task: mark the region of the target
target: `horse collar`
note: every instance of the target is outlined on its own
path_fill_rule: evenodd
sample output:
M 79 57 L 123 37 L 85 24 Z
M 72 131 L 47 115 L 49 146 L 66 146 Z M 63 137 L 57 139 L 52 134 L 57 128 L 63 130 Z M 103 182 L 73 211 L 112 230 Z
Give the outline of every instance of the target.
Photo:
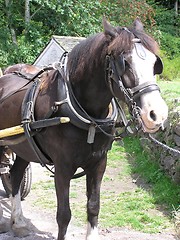
M 117 121 L 117 116 L 118 114 L 116 104 L 114 99 L 113 98 L 109 107 L 109 113 L 106 119 L 97 119 L 90 116 L 82 107 L 74 95 L 71 85 L 70 81 L 66 79 L 60 74 L 59 73 L 58 82 L 58 92 L 59 98 L 57 102 L 55 102 L 55 106 L 59 106 L 58 107 L 62 115 L 70 118 L 70 123 L 79 128 L 88 131 L 88 137 L 87 142 L 89 143 L 93 143 L 94 141 L 95 134 L 98 132 L 102 132 L 112 138 L 112 134 L 107 133 L 112 131 L 112 129 L 115 125 L 116 119 Z

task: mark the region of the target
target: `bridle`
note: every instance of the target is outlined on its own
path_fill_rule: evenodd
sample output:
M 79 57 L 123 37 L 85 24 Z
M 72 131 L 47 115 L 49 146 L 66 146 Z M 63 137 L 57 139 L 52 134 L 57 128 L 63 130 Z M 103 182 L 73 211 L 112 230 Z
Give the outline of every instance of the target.
M 111 54 L 106 55 L 105 66 L 106 78 L 106 82 L 114 98 L 116 99 L 116 95 L 114 89 L 117 88 L 123 95 L 126 103 L 129 109 L 131 116 L 132 117 L 131 122 L 137 122 L 139 126 L 137 127 L 138 131 L 142 126 L 142 121 L 140 115 L 141 109 L 137 104 L 138 99 L 144 94 L 149 92 L 156 91 L 160 91 L 159 87 L 156 83 L 152 81 L 148 81 L 138 85 L 132 88 L 126 88 L 123 83 L 122 79 L 125 72 L 125 60 L 122 52 L 122 54 L 117 58 L 116 58 Z M 127 120 L 124 112 L 121 106 L 119 105 L 117 100 L 116 100 L 118 107 L 119 112 L 125 126 L 130 125 L 130 124 Z M 138 80 L 133 71 L 130 72 L 134 75 L 135 82 L 138 82 Z M 128 127 L 130 133 L 132 133 L 131 129 L 129 128 Z

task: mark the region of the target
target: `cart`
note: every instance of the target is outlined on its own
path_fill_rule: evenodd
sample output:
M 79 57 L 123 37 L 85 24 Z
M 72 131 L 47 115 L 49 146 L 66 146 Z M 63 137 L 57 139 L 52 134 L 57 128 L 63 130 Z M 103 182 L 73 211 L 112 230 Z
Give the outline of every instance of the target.
M 3 186 L 8 196 L 11 194 L 11 187 L 10 172 L 12 165 L 16 158 L 16 154 L 9 148 L 8 147 L 4 147 L 4 150 L 2 156 L 0 160 L 0 177 L 2 181 Z M 32 173 L 31 164 L 29 164 L 25 171 L 21 184 L 20 189 L 21 199 L 24 199 L 29 193 L 31 188 L 32 178 Z

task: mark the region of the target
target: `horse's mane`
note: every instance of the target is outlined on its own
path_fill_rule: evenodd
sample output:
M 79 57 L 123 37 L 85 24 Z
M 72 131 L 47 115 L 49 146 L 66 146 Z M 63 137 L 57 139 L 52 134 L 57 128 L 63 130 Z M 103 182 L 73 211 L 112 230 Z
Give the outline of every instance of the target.
M 75 81 L 81 78 L 83 73 L 86 68 L 88 72 L 94 71 L 93 70 L 93 68 L 99 65 L 103 60 L 105 56 L 106 52 L 106 45 L 108 46 L 105 36 L 101 32 L 97 34 L 92 36 L 82 41 L 77 45 L 73 48 L 69 55 L 68 66 L 69 75 L 71 76 L 71 81 Z
M 107 54 L 112 54 L 115 56 L 119 55 L 123 52 L 127 52 L 132 50 L 133 44 L 132 38 L 137 38 L 141 40 L 142 45 L 157 56 L 159 48 L 157 42 L 151 37 L 143 31 L 138 31 L 135 27 L 129 28 L 125 28 L 117 27 L 115 28 L 117 35 L 113 38 L 102 32 L 92 36 L 82 41 L 77 45 L 73 48 L 69 55 L 68 66 L 69 75 L 72 82 L 80 81 L 84 73 L 88 74 L 92 73 L 94 67 L 104 68 L 104 59 Z

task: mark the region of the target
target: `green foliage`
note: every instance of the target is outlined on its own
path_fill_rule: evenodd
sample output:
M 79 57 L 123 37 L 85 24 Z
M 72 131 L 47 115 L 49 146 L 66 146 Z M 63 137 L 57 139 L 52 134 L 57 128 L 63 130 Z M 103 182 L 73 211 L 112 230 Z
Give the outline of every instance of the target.
M 120 0 L 115 0 L 108 1 L 110 0 L 105 0 L 101 2 L 104 3 L 106 10 L 105 15 L 107 15 L 111 21 L 112 21 L 119 25 L 124 26 L 130 26 L 136 17 L 140 17 L 141 20 L 150 31 L 153 27 L 155 23 L 154 18 L 154 12 L 153 8 L 149 5 L 147 4 L 145 0 L 126 0 L 128 1 Z
M 0 34 L 4 36 L 5 41 L 1 41 L 4 37 L 0 38 L 1 50 L 5 57 L 0 58 L 1 62 L 1 67 L 11 64 L 24 61 L 27 62 L 32 63 L 38 54 L 49 40 L 53 34 L 60 35 L 83 36 L 88 36 L 97 32 L 102 31 L 102 16 L 104 15 L 115 25 L 129 26 L 138 15 L 148 27 L 154 25 L 153 16 L 154 13 L 152 8 L 147 4 L 145 0 L 131 0 L 125 1 L 121 0 L 109 1 L 105 0 L 99 1 L 72 0 L 56 1 L 54 0 L 50 1 L 34 0 L 30 1 L 31 19 L 29 24 L 25 24 L 24 14 L 25 8 L 25 0 L 17 1 L 11 1 L 7 8 L 4 8 L 4 1 L 0 0 L 0 14 L 1 18 L 0 23 L 0 30 L 2 30 Z M 16 41 L 12 40 L 11 30 L 15 31 Z
M 180 32 L 179 25 L 180 27 L 180 18 L 177 16 L 176 15 L 174 10 L 169 10 L 166 8 L 159 6 L 160 7 L 156 7 L 156 12 L 155 19 L 159 30 L 166 33 L 171 34 L 173 36 L 179 36 Z
M 102 31 L 102 16 L 106 16 L 111 23 L 116 26 L 127 26 L 131 25 L 135 18 L 139 16 L 148 31 L 158 39 L 159 39 L 162 47 L 167 53 L 169 58 L 174 58 L 175 55 L 179 54 L 179 38 L 171 37 L 174 36 L 178 37 L 179 33 L 178 27 L 179 21 L 172 9 L 166 9 L 164 6 L 168 4 L 163 0 L 163 7 L 152 0 L 147 1 L 143 0 L 107 0 L 91 1 L 82 0 L 78 1 L 74 0 L 54 0 L 50 1 L 46 0 L 34 0 L 30 1 L 30 10 L 31 16 L 30 23 L 26 25 L 24 17 L 25 5 L 25 0 L 17 1 L 10 1 L 8 7 L 5 7 L 5 0 L 0 0 L 0 47 L 2 55 L 0 57 L 0 67 L 2 67 L 19 62 L 25 62 L 32 63 L 49 40 L 53 34 L 58 35 L 84 36 L 86 37 L 97 32 Z M 12 29 L 15 33 L 16 42 L 12 35 Z
M 151 0 L 153 3 L 154 8 L 156 13 L 154 18 L 155 18 L 157 25 L 158 30 L 159 31 L 155 32 L 158 39 L 158 41 L 162 50 L 161 53 L 162 59 L 163 57 L 164 69 L 161 78 L 167 80 L 178 79 L 180 76 L 180 70 L 179 72 L 180 66 L 180 27 L 179 29 L 180 23 L 180 19 L 176 14 L 174 10 L 170 8 L 171 5 L 168 5 L 168 1 L 162 1 L 157 4 L 155 4 L 153 0 Z
M 163 60 L 164 68 L 163 72 L 160 77 L 162 78 L 160 79 L 169 80 L 176 80 L 180 79 L 180 55 L 176 55 L 174 58 L 170 59 L 168 58 L 166 54 L 163 55 Z
M 2 67 L 2 68 L 8 65 L 9 63 L 9 61 L 8 54 L 4 51 L 0 49 L 0 63 L 1 63 L 0 67 Z
M 99 1 L 94 1 L 92 4 L 92 1 L 80 0 L 82 1 L 65 0 L 59 7 L 59 11 L 61 15 L 62 22 L 61 29 L 59 29 L 61 35 L 86 36 L 92 34 L 93 34 L 98 31 L 102 30 L 102 26 L 101 22 L 102 20 L 103 8 L 100 3 Z
M 171 35 L 167 33 L 162 32 L 162 35 L 160 39 L 161 43 L 161 45 L 163 49 L 166 53 L 166 56 L 170 58 L 174 58 L 172 57 L 177 56 L 180 54 L 180 37 L 174 37 Z
M 154 35 L 160 44 L 161 48 L 166 56 L 170 59 L 173 59 L 178 57 L 180 52 L 180 19 L 176 12 L 175 11 L 174 7 L 175 1 L 166 1 L 168 0 L 161 1 L 150 0 L 146 1 L 154 8 L 155 13 L 154 18 L 156 22 L 157 30 Z M 173 62 L 169 63 L 172 65 L 168 66 L 168 71 L 170 68 L 170 72 L 174 72 L 174 66 L 173 68 L 174 63 Z
M 161 75 L 161 78 L 167 80 L 175 80 L 180 78 L 180 37 L 176 37 L 171 35 L 168 33 L 162 32 L 161 35 L 160 39 L 161 49 L 163 49 L 163 51 L 161 51 L 161 55 L 163 60 L 164 67 L 163 72 Z

